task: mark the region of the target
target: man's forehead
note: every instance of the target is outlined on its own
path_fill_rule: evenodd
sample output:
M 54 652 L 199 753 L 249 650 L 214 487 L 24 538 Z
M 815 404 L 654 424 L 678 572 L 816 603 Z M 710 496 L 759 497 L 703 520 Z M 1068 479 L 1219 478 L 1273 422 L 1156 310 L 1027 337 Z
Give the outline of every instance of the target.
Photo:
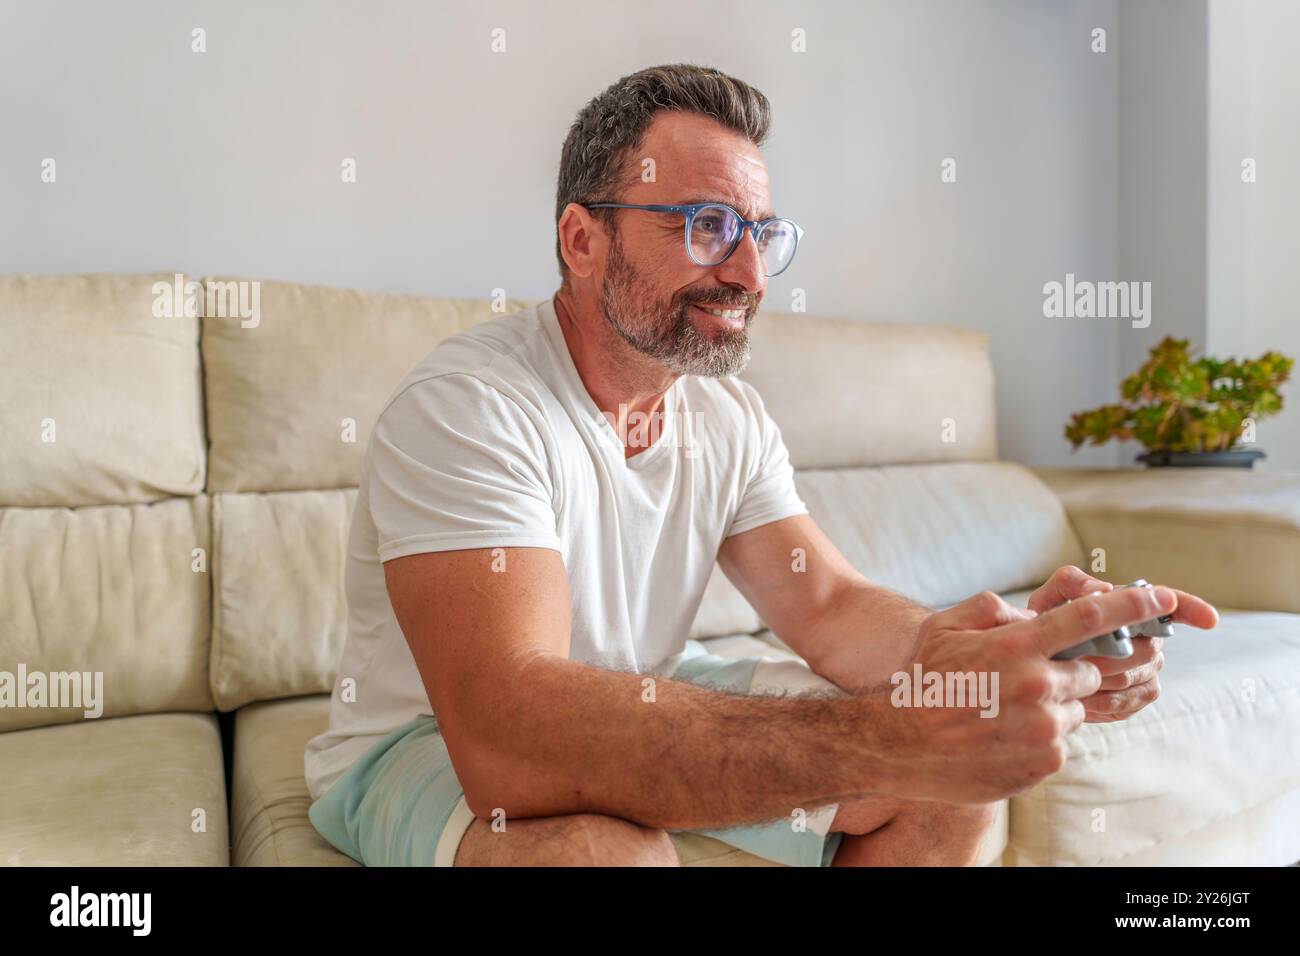
M 637 163 L 633 202 L 657 202 L 686 203 L 715 201 L 725 203 L 750 219 L 771 217 L 768 173 L 760 151 L 746 137 L 707 118 L 692 114 L 672 113 L 656 117 L 646 135 L 642 154 Z M 654 182 L 645 182 L 640 176 L 646 158 L 654 160 Z

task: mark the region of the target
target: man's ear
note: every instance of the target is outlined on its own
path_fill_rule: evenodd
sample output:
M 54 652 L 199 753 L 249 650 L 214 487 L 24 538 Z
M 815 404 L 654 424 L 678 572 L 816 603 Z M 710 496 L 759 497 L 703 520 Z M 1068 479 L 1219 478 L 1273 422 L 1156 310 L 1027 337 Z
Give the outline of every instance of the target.
M 561 253 L 572 275 L 585 279 L 595 271 L 597 261 L 604 256 L 609 244 L 603 229 L 586 208 L 571 202 L 565 209 L 557 225 L 557 231 Z

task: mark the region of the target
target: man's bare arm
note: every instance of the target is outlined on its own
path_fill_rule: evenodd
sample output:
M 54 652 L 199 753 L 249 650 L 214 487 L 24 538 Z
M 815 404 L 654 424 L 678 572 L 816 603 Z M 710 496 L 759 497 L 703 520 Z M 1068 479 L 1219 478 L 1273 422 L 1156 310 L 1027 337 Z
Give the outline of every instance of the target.
M 719 563 L 769 626 L 822 676 L 847 689 L 876 689 L 913 661 L 929 610 L 870 582 L 851 565 L 808 516 L 798 516 L 765 525 L 727 539 L 720 552 Z M 1124 719 L 1151 703 L 1160 693 L 1156 675 L 1162 665 L 1161 638 L 1137 638 L 1133 657 L 1125 659 L 1094 659 L 1104 678 L 1099 692 L 1084 702 L 1091 722 L 1105 722 Z M 1093 591 L 1108 591 L 1112 586 L 1070 565 L 1058 569 L 1029 599 L 1029 612 L 1038 615 Z M 1215 609 L 1197 596 L 1174 590 L 1177 601 L 1174 621 L 1211 629 L 1219 621 Z M 803 552 L 799 565 L 792 565 L 792 551 L 798 547 Z
M 894 708 L 884 693 L 821 698 L 773 698 L 734 696 L 668 680 L 655 681 L 653 703 L 641 676 L 569 662 L 569 596 L 559 553 L 541 549 L 507 549 L 507 570 L 494 571 L 492 550 L 448 552 L 395 559 L 385 564 L 390 599 L 419 669 L 471 809 L 485 819 L 498 807 L 515 817 L 602 813 L 665 829 L 698 829 L 786 817 L 793 811 L 868 795 L 982 804 L 1022 791 L 1060 769 L 1067 753 L 1063 738 L 1086 716 L 1079 699 L 1098 690 L 1101 673 L 1087 660 L 1053 661 L 1053 653 L 1116 627 L 1173 612 L 1177 599 L 1167 589 L 1118 591 L 1059 607 L 1029 620 L 989 591 L 924 620 L 917 653 L 928 668 L 944 673 L 984 672 L 1001 674 L 1000 709 L 995 719 L 982 719 L 972 707 Z
M 870 581 L 857 571 L 808 515 L 801 515 L 770 523 L 726 539 L 720 551 L 719 562 L 726 574 L 779 637 L 801 656 L 816 673 L 847 690 L 875 689 L 887 684 L 892 674 L 906 667 L 916 654 L 921 624 L 933 611 Z
M 507 549 L 505 570 L 495 572 L 490 549 L 413 555 L 384 564 L 390 600 L 418 665 L 471 810 L 485 819 L 498 807 L 517 817 L 597 812 L 671 830 L 720 827 L 778 817 L 877 791 L 886 786 L 883 765 L 897 744 L 882 738 L 887 724 L 869 715 L 886 701 L 861 698 L 762 698 L 726 694 L 659 677 L 649 686 L 646 677 L 569 661 L 569 591 L 560 554 L 543 548 Z

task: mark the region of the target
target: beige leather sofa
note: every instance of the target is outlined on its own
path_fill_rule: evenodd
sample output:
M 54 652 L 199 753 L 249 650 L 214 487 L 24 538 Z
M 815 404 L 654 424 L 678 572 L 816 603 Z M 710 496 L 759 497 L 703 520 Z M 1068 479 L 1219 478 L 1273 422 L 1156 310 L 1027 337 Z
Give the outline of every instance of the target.
M 302 748 L 322 728 L 346 621 L 342 581 L 345 532 L 369 427 L 390 389 L 439 339 L 492 316 L 487 302 L 392 296 L 262 282 L 259 320 L 168 315 L 153 285 L 175 280 L 162 276 L 0 277 L 0 673 L 102 672 L 102 716 L 87 719 L 84 707 L 0 706 L 0 863 L 14 864 L 354 865 L 318 837 L 308 819 Z M 1039 787 L 1008 802 L 1005 831 L 987 847 L 987 862 L 1010 864 L 1283 864 L 1300 858 L 1300 476 L 1261 472 L 1035 472 L 996 458 L 993 373 L 982 334 L 954 329 L 764 314 L 754 325 L 754 359 L 747 373 L 783 429 L 809 509 L 867 576 L 938 607 L 988 588 L 1020 599 L 1059 564 L 1104 561 L 1112 581 L 1142 577 L 1194 589 L 1225 609 L 1218 632 L 1183 632 L 1168 642 L 1162 700 L 1124 724 L 1086 725 L 1072 736 L 1068 767 Z M 720 653 L 787 653 L 733 588 L 716 576 L 692 631 Z M 750 865 L 763 862 L 703 837 L 677 839 L 686 864 Z

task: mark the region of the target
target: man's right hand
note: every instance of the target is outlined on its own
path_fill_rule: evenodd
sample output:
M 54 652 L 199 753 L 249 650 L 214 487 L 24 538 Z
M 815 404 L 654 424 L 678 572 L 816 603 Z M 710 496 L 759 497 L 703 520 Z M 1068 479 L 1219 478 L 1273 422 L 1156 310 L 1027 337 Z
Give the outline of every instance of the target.
M 1097 666 L 1085 659 L 1053 661 L 1055 653 L 1117 628 L 1174 612 L 1177 596 L 1167 588 L 1116 590 L 1059 606 L 1039 615 L 1013 607 L 989 591 L 929 617 L 922 624 L 915 660 L 926 674 L 998 674 L 998 710 L 995 717 L 981 717 L 978 703 L 968 701 L 965 707 L 896 707 L 888 700 L 874 700 L 873 719 L 883 719 L 888 726 L 884 741 L 897 758 L 898 774 L 888 788 L 897 796 L 954 803 L 986 803 L 1022 792 L 1063 768 L 1067 754 L 1065 737 L 1085 720 L 1084 698 L 1098 691 L 1102 678 Z

